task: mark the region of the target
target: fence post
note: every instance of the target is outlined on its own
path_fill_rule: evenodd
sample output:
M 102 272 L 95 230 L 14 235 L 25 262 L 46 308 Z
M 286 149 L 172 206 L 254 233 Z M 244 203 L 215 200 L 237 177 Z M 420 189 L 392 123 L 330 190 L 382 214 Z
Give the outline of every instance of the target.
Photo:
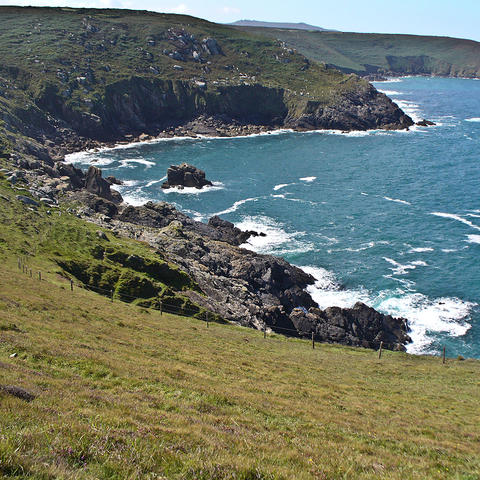
M 114 290 L 112 289 L 110 293 L 111 295 L 111 301 L 113 304 L 114 298 Z
M 30 278 L 32 278 L 32 271 L 31 268 L 29 274 L 30 272 Z
M 38 275 L 39 281 L 41 281 L 42 280 L 41 273 L 39 270 Z
M 164 302 L 160 301 L 160 314 L 162 317 L 163 313 L 163 303 Z
M 443 358 L 442 363 L 445 364 L 446 362 L 446 348 L 444 345 L 443 350 Z
M 266 339 L 266 326 L 264 326 L 263 329 L 263 338 Z
M 206 311 L 205 313 L 206 321 L 206 325 L 208 329 L 209 327 L 209 318 L 208 311 Z
M 71 291 L 73 291 L 73 281 L 74 280 L 70 279 L 70 283 Z
M 312 349 L 315 349 L 315 344 L 314 333 L 312 330 L 312 336 L 311 334 L 312 342 Z
M 381 359 L 383 345 L 383 341 L 381 341 L 380 344 L 379 350 L 378 359 Z

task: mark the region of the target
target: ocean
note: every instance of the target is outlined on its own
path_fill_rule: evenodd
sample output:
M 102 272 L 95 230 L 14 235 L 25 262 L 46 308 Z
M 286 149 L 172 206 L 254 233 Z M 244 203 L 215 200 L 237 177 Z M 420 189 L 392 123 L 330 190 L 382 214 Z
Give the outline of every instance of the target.
M 259 252 L 281 256 L 314 275 L 318 282 L 308 290 L 320 307 L 349 306 L 360 300 L 384 313 L 405 317 L 410 321 L 412 342 L 407 350 L 412 353 L 438 354 L 445 344 L 448 356 L 480 357 L 480 80 L 406 77 L 374 84 L 388 95 L 415 120 L 426 118 L 437 123 L 435 127 L 415 127 L 408 131 L 391 132 L 379 131 L 342 133 L 337 131 L 298 133 L 286 131 L 240 138 L 181 138 L 133 144 L 99 151 L 72 154 L 68 160 L 83 168 L 93 164 L 103 169 L 104 175 L 113 175 L 125 182 L 119 189 L 128 203 L 139 205 L 149 200 L 169 202 L 197 220 L 206 221 L 213 215 L 219 215 L 242 228 L 265 232 L 268 236 L 253 238 L 245 247 Z M 193 189 L 163 191 L 161 187 L 168 166 L 188 162 L 204 170 L 215 186 L 201 191 Z

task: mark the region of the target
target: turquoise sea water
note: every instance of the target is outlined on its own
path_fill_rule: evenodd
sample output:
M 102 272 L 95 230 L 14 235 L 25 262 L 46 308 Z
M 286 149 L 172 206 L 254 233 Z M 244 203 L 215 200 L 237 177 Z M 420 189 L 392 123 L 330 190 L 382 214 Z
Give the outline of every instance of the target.
M 437 353 L 445 345 L 450 356 L 480 357 L 480 81 L 457 79 L 421 78 L 403 78 L 376 84 L 417 120 L 424 117 L 438 122 L 437 127 L 415 128 L 409 132 L 354 132 L 346 135 L 339 132 L 287 133 L 229 139 L 181 139 L 141 144 L 93 153 L 74 154 L 69 159 L 84 168 L 93 162 L 105 172 L 127 182 L 120 189 L 126 200 L 137 205 L 149 200 L 165 200 L 203 222 L 216 213 L 241 227 L 266 232 L 268 237 L 253 239 L 248 248 L 281 256 L 314 274 L 319 282 L 309 290 L 321 307 L 336 305 L 347 306 L 361 300 L 383 312 L 410 319 L 414 343 L 408 349 L 413 353 Z M 214 187 L 200 193 L 191 190 L 164 192 L 160 187 L 169 164 L 191 163 L 205 170 L 208 178 L 217 183 Z

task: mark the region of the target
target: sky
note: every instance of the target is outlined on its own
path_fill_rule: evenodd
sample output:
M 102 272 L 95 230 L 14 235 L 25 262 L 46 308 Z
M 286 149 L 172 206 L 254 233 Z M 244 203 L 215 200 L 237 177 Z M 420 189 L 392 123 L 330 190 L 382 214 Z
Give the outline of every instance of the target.
M 0 0 L 0 5 L 70 6 L 76 7 L 121 8 L 148 10 L 162 12 L 187 14 L 221 23 L 227 23 L 242 19 L 248 19 L 279 22 L 303 22 L 329 29 L 356 32 L 398 33 L 459 37 L 480 41 L 480 0 L 345 0 L 276 0 L 111 0 Z

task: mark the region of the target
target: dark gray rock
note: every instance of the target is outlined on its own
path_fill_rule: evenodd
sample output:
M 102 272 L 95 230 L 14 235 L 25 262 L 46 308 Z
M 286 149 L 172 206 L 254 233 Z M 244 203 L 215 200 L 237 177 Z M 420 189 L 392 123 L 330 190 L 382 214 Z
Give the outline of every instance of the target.
M 205 172 L 193 166 L 186 163 L 184 163 L 178 166 L 172 164 L 167 171 L 167 181 L 162 184 L 162 188 L 166 189 L 174 187 L 191 187 L 200 189 L 206 186 L 211 186 L 214 184 L 205 178 Z
M 18 195 L 17 194 L 16 199 L 27 205 L 37 207 L 40 205 L 38 202 L 26 196 L 22 195 Z
M 203 48 L 208 54 L 213 55 L 223 55 L 222 49 L 221 48 L 217 41 L 213 38 L 206 38 L 202 40 L 202 46 Z
M 89 192 L 115 203 L 121 203 L 122 199 L 121 195 L 117 192 L 111 190 L 111 186 L 109 182 L 102 178 L 102 172 L 98 167 L 90 166 L 85 177 L 85 189 Z
M 418 126 L 422 126 L 426 127 L 431 126 L 435 126 L 436 124 L 435 122 L 424 119 L 423 119 L 415 124 Z
M 310 308 L 307 312 L 303 309 L 294 309 L 290 315 L 291 319 L 300 336 L 310 336 L 313 331 L 316 340 L 377 349 L 382 341 L 384 348 L 392 350 L 405 350 L 404 344 L 411 342 L 408 332 L 407 320 L 402 318 L 394 318 L 389 315 L 382 314 L 358 301 L 353 308 L 330 307 L 323 311 L 317 308 Z

